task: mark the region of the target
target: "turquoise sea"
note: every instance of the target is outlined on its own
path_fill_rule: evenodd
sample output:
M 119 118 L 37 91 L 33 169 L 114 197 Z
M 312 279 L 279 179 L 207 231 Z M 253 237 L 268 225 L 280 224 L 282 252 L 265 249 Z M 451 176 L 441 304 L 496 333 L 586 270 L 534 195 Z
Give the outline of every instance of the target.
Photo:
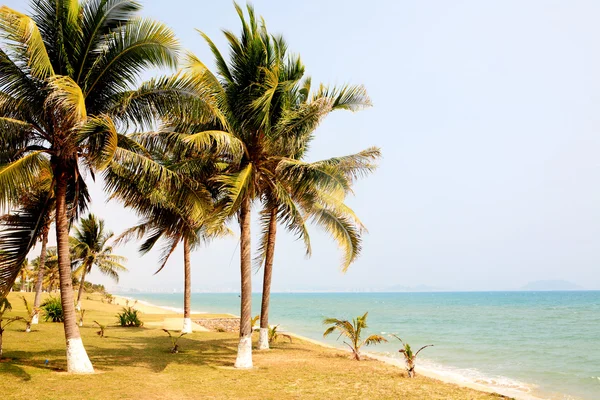
M 549 399 L 600 399 L 600 291 L 583 292 L 491 292 L 449 293 L 277 293 L 272 295 L 270 324 L 280 324 L 282 329 L 335 345 L 342 345 L 333 338 L 322 339 L 324 317 L 350 318 L 368 311 L 369 333 L 396 333 L 415 348 L 429 343 L 436 345 L 421 352 L 422 360 L 416 365 L 468 382 L 482 383 L 500 389 L 515 389 L 523 393 Z M 235 294 L 196 294 L 192 295 L 192 311 L 197 312 L 213 312 L 239 314 L 239 297 Z M 183 294 L 129 294 L 123 294 L 156 305 L 182 309 Z M 366 348 L 370 351 L 397 357 L 398 341 Z M 260 311 L 260 293 L 253 295 L 253 316 Z

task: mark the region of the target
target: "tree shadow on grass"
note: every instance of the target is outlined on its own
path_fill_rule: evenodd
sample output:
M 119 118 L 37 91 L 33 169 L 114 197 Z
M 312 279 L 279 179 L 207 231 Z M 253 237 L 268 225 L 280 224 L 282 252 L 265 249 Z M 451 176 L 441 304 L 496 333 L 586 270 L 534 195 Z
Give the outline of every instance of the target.
M 18 365 L 13 363 L 13 359 L 2 359 L 0 362 L 0 374 L 10 374 L 17 378 L 21 379 L 24 381 L 31 381 L 31 375 Z
M 181 365 L 204 365 L 214 369 L 225 366 L 233 366 L 237 348 L 237 341 L 233 338 L 214 339 L 188 338 L 182 337 L 179 341 L 179 353 L 171 354 L 171 342 L 167 335 L 163 337 L 118 337 L 118 347 L 103 347 L 86 344 L 88 354 L 95 368 L 104 371 L 111 371 L 115 365 L 121 366 L 125 365 L 138 366 L 148 368 L 154 372 L 163 372 L 170 364 Z

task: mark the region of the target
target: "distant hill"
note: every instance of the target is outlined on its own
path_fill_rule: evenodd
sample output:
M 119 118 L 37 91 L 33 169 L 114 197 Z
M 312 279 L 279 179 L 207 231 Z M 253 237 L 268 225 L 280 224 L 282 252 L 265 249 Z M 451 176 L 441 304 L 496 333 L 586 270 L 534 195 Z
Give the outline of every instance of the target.
M 542 280 L 538 281 L 530 282 L 521 288 L 521 290 L 528 291 L 568 291 L 585 290 L 584 288 L 574 283 L 562 280 Z
M 394 286 L 389 286 L 384 289 L 384 291 L 389 292 L 433 292 L 442 290 L 442 289 L 425 285 L 410 286 L 396 285 L 392 285 Z

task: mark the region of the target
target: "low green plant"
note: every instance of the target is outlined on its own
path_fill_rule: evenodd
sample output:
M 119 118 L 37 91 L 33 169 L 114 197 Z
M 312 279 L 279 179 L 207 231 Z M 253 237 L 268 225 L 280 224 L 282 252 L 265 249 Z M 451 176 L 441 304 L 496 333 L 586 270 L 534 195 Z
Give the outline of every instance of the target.
M 278 329 L 279 325 L 276 325 L 269 328 L 268 337 L 269 344 L 273 344 L 274 343 L 281 337 L 286 338 L 292 343 L 292 337 L 289 335 L 278 332 Z
M 25 333 L 26 331 L 27 333 L 31 331 L 31 326 L 33 318 L 33 317 L 37 312 L 37 310 L 34 310 L 29 303 L 25 297 L 26 296 L 20 296 L 22 299 L 27 313 L 27 317 L 22 320 L 26 323 Z
M 63 322 L 64 318 L 62 306 L 61 299 L 57 297 L 50 297 L 41 304 L 40 308 L 44 311 L 45 317 L 45 321 L 58 322 Z
M 122 308 L 122 313 L 117 313 L 118 322 L 121 327 L 139 327 L 143 325 L 143 323 L 138 316 L 142 313 L 140 311 L 133 308 L 133 307 L 128 306 Z
M 258 328 L 254 328 L 254 327 L 260 319 L 260 315 L 255 315 L 251 320 L 251 326 L 254 330 L 258 330 Z
M 166 329 L 161 329 L 168 334 L 171 340 L 172 346 L 170 352 L 174 354 L 179 352 L 179 348 L 178 341 L 181 337 L 185 335 L 187 333 L 182 333 L 177 337 L 173 336 L 170 331 Z
M 98 332 L 97 330 L 97 335 L 98 335 L 102 338 L 106 337 L 105 336 L 106 325 L 103 325 L 98 322 L 99 321 L 94 321 L 94 323 L 98 326 L 100 330 Z
M 344 341 L 343 343 L 351 349 L 355 360 L 360 361 L 361 359 L 361 355 L 360 350 L 363 345 L 367 346 L 387 341 L 384 337 L 375 334 L 368 337 L 364 340 L 361 340 L 362 331 L 368 327 L 366 322 L 368 314 L 368 311 L 363 315 L 353 319 L 352 322 L 345 320 L 341 320 L 334 318 L 327 318 L 322 321 L 326 325 L 332 325 L 324 332 L 323 337 L 327 336 L 337 330 L 340 336 L 344 336 L 350 340 L 350 343 Z
M 399 351 L 399 352 L 403 354 L 405 359 L 406 364 L 406 368 L 408 373 L 409 378 L 416 376 L 415 367 L 415 362 L 420 351 L 428 347 L 433 347 L 433 344 L 423 346 L 418 350 L 414 353 L 408 343 L 404 343 L 401 338 L 393 334 L 390 336 L 392 336 L 399 340 L 403 346 Z
M 21 317 L 17 317 L 5 318 L 4 315 L 6 312 L 12 310 L 12 306 L 9 301 L 5 298 L 1 298 L 0 301 L 0 359 L 2 358 L 3 352 L 3 333 L 7 326 L 16 321 L 24 319 Z

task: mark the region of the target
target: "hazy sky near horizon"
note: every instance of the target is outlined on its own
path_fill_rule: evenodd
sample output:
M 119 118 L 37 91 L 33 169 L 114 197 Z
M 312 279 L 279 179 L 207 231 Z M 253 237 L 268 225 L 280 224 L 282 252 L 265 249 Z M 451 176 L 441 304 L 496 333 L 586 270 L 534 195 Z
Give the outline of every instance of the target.
M 305 260 L 302 245 L 281 229 L 276 250 L 274 289 L 349 289 L 423 285 L 452 290 L 492 290 L 518 288 L 533 280 L 564 279 L 590 289 L 600 289 L 600 59 L 596 38 L 600 37 L 600 3 L 592 0 L 466 1 L 429 0 L 395 1 L 292 1 L 254 0 L 256 12 L 264 17 L 271 32 L 284 34 L 292 51 L 300 54 L 314 82 L 365 84 L 375 107 L 358 113 L 339 112 L 328 117 L 319 129 L 309 157 L 314 160 L 356 152 L 373 145 L 382 147 L 384 158 L 376 174 L 358 183 L 349 202 L 370 230 L 363 243 L 362 257 L 343 275 L 338 267 L 341 254 L 332 240 L 312 227 L 313 257 Z M 145 0 L 143 14 L 163 21 L 175 30 L 183 45 L 212 68 L 212 55 L 194 28 L 202 29 L 226 53 L 221 27 L 239 33 L 240 23 L 231 1 Z M 237 238 L 230 238 L 193 253 L 193 289 L 238 288 L 239 276 Z M 155 277 L 156 253 L 140 258 L 133 243 L 118 250 L 129 258 L 129 272 L 121 277 L 121 287 L 180 289 L 183 283 L 182 252 L 175 253 L 165 270 Z M 93 208 L 117 234 L 134 223 L 138 218 L 115 203 L 106 204 L 99 184 L 93 188 Z M 7 4 L 20 10 L 27 10 L 27 2 L 10 0 Z M 260 290 L 262 279 L 260 274 L 253 275 L 253 288 Z M 111 284 L 108 280 L 94 275 L 91 280 Z

